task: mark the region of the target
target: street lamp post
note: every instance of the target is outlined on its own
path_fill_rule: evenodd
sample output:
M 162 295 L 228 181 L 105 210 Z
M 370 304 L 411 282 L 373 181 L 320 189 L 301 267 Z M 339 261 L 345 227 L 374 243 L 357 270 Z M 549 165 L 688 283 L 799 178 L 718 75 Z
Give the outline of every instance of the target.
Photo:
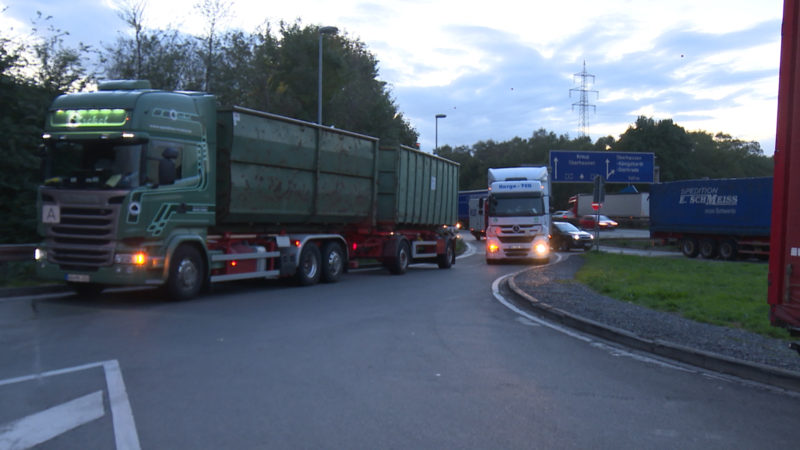
M 440 118 L 444 118 L 448 117 L 444 114 L 436 114 L 435 117 L 435 150 L 439 149 L 438 148 L 438 121 Z
M 322 123 L 322 73 L 323 53 L 323 49 L 322 45 L 323 41 L 323 35 L 326 34 L 334 35 L 338 33 L 338 27 L 326 26 L 319 28 L 319 41 L 318 64 L 318 100 L 317 123 L 321 125 Z

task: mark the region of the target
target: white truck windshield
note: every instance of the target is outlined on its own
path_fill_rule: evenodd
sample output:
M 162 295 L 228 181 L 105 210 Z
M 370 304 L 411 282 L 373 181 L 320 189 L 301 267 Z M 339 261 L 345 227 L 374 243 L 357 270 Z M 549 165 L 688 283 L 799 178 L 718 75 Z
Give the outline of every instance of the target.
M 496 217 L 536 216 L 544 215 L 544 206 L 542 196 L 532 197 L 515 197 L 492 197 L 489 207 L 489 215 Z

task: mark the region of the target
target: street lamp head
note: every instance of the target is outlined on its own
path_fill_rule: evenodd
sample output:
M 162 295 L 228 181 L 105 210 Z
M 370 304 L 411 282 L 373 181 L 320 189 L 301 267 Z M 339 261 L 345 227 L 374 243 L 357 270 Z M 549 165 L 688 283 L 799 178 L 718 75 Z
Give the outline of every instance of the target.
M 448 117 L 444 114 L 436 114 L 435 117 L 436 119 L 443 118 L 444 118 Z
M 338 33 L 338 28 L 333 26 L 325 26 L 319 28 L 319 33 L 322 34 L 327 34 L 334 35 Z

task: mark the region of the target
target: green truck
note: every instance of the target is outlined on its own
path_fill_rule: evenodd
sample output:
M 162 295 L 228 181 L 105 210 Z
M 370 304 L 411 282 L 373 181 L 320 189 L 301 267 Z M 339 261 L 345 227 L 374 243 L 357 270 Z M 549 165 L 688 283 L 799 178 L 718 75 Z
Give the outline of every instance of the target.
M 375 138 L 241 107 L 218 109 L 214 95 L 197 92 L 172 92 L 151 89 L 148 81 L 118 80 L 101 83 L 96 92 L 65 94 L 55 99 L 46 117 L 42 157 L 43 182 L 38 191 L 38 232 L 45 238 L 36 252 L 38 276 L 44 279 L 64 281 L 81 293 L 94 294 L 109 286 L 161 286 L 172 299 L 190 299 L 211 283 L 241 279 L 295 277 L 300 285 L 337 281 L 349 267 L 358 267 L 359 261 L 378 261 L 394 273 L 403 274 L 411 262 L 433 262 L 446 269 L 455 263 L 458 164 L 402 145 L 384 146 Z

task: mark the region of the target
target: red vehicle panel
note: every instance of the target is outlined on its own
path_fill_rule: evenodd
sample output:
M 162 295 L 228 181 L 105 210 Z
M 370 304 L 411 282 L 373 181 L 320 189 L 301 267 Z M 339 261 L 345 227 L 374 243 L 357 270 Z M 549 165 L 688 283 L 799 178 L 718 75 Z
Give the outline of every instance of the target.
M 782 35 L 777 132 L 776 140 L 774 181 L 768 297 L 770 308 L 770 318 L 773 325 L 784 326 L 800 332 L 800 175 L 800 121 L 800 36 L 797 31 L 800 20 L 800 0 L 785 0 Z

